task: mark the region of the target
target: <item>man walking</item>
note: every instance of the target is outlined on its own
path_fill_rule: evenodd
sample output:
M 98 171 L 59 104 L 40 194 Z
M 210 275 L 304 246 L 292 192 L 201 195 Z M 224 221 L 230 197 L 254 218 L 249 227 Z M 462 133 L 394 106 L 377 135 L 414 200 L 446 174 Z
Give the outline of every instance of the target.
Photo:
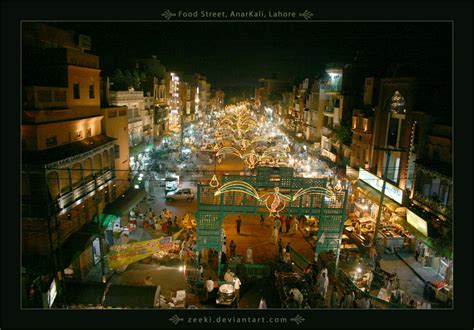
M 278 241 L 278 255 L 280 259 L 282 258 L 283 254 L 283 243 L 281 237 Z
M 236 245 L 234 241 L 232 239 L 230 243 L 231 258 L 236 256 Z
M 239 215 L 236 221 L 236 225 L 237 233 L 240 234 L 241 224 L 242 221 Z
M 286 234 L 288 234 L 291 226 L 291 217 L 287 216 L 289 217 L 286 217 L 285 221 L 286 229 Z
M 264 226 L 264 222 L 265 218 L 264 218 L 263 214 L 260 214 L 260 225 L 263 226 Z
M 321 296 L 324 300 L 327 292 L 327 288 L 329 283 L 329 280 L 325 273 L 323 272 L 321 275 L 321 276 L 318 281 L 318 292 L 320 296 Z
M 274 225 L 277 229 L 279 233 L 281 233 L 282 223 L 279 217 L 275 217 Z

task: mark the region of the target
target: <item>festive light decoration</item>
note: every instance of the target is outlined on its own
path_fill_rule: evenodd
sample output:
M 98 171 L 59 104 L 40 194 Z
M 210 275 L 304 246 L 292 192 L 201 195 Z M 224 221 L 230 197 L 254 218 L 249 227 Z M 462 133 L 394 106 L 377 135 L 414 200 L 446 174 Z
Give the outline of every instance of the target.
M 260 204 L 265 206 L 271 214 L 278 214 L 283 210 L 284 210 L 288 202 L 294 201 L 306 194 L 314 195 L 317 194 L 331 198 L 331 200 L 336 200 L 337 198 L 335 193 L 331 190 L 320 187 L 311 187 L 303 189 L 300 189 L 291 197 L 281 193 L 279 187 L 275 187 L 274 191 L 265 193 L 260 195 L 254 187 L 248 183 L 243 181 L 231 181 L 221 186 L 214 194 L 216 196 L 229 192 L 240 192 L 254 197 Z
M 214 174 L 210 182 L 210 186 L 213 188 L 214 188 L 218 187 L 220 183 L 219 182 L 215 174 Z

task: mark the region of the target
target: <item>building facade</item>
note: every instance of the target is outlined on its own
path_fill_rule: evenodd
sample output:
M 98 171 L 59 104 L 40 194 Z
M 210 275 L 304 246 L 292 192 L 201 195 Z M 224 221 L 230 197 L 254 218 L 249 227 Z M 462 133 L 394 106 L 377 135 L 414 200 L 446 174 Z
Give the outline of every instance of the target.
M 106 135 L 102 125 L 104 116 L 100 106 L 100 70 L 98 57 L 86 52 L 91 46 L 88 37 L 61 30 L 39 23 L 23 23 L 23 38 L 23 94 L 21 135 L 22 139 L 22 178 L 21 182 L 22 214 L 22 241 L 23 267 L 28 275 L 30 290 L 35 292 L 34 277 L 40 275 L 50 283 L 57 285 L 61 295 L 65 276 L 83 280 L 95 265 L 101 262 L 104 241 L 93 222 L 116 194 L 115 173 L 116 139 Z M 33 305 L 29 299 L 24 304 L 28 307 L 52 307 Z

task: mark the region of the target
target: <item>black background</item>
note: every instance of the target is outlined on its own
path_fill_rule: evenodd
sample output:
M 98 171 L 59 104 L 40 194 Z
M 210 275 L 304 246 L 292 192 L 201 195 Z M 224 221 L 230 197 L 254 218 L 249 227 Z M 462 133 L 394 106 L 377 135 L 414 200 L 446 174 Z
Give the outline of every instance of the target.
M 116 328 L 152 328 L 211 327 L 207 325 L 191 325 L 181 322 L 175 327 L 168 319 L 175 314 L 182 317 L 219 314 L 250 316 L 283 316 L 294 317 L 297 313 L 306 319 L 297 328 L 472 328 L 472 186 L 472 60 L 472 4 L 468 2 L 360 2 L 356 3 L 335 1 L 309 4 L 295 3 L 264 5 L 254 2 L 250 7 L 235 3 L 216 6 L 203 3 L 197 5 L 172 3 L 159 5 L 154 1 L 109 1 L 41 1 L 2 2 L 2 151 L 2 218 L 2 309 L 1 328 L 31 327 L 38 328 L 86 328 L 93 327 Z M 282 310 L 235 310 L 227 311 L 205 310 L 137 311 L 133 310 L 95 311 L 20 310 L 20 191 L 20 91 L 20 20 L 84 20 L 89 19 L 160 20 L 162 12 L 168 8 L 173 11 L 179 8 L 218 10 L 274 9 L 301 12 L 307 9 L 315 13 L 314 20 L 454 20 L 455 27 L 454 50 L 454 134 L 455 174 L 454 178 L 455 200 L 455 294 L 453 310 L 380 311 L 376 310 L 300 310 L 296 311 Z M 243 326 L 236 324 L 219 326 L 229 328 Z

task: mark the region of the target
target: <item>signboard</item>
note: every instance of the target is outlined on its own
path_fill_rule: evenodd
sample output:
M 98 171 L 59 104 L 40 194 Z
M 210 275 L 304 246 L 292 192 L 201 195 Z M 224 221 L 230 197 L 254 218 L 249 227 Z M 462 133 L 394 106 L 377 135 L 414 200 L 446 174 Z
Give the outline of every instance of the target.
M 382 191 L 383 181 L 382 179 L 367 171 L 361 168 L 359 170 L 359 180 L 363 181 L 380 192 Z M 387 182 L 385 189 L 385 195 L 400 204 L 402 204 L 403 196 L 403 191 L 399 188 Z
M 173 246 L 173 237 L 165 237 L 163 238 L 150 240 L 112 246 L 108 255 L 108 259 L 109 267 L 114 269 L 122 267 L 148 257 L 161 250 L 170 250 Z M 178 236 L 181 231 L 172 236 Z
M 421 233 L 426 236 L 428 236 L 428 229 L 427 222 L 423 219 L 408 209 L 407 210 L 407 222 L 411 225 Z

